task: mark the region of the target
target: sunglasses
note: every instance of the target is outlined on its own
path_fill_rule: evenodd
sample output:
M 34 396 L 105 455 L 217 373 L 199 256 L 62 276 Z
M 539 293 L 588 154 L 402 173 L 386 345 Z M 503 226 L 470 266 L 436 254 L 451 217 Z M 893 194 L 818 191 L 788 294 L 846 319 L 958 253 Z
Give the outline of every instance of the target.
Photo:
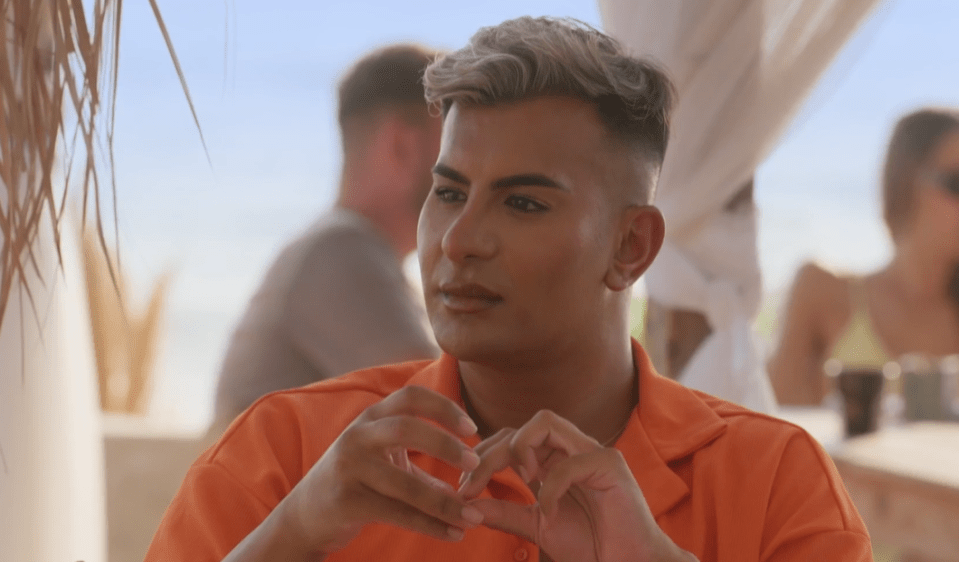
M 927 173 L 927 177 L 952 196 L 959 197 L 959 170 L 955 171 L 945 172 L 931 170 Z

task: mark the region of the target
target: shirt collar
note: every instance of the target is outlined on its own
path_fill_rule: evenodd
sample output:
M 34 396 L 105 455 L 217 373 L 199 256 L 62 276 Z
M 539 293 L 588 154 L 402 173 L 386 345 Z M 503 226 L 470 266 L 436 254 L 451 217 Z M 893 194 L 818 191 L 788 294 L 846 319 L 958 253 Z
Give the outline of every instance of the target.
M 685 458 L 710 443 L 726 430 L 727 423 L 694 391 L 657 373 L 644 349 L 633 339 L 634 360 L 639 378 L 639 401 L 629 424 L 615 445 L 622 453 L 645 496 L 654 517 L 665 513 L 689 493 L 688 485 L 670 468 L 669 463 Z
M 676 382 L 663 377 L 656 372 L 648 356 L 639 343 L 633 340 L 634 361 L 639 381 L 639 401 L 625 429 L 614 446 L 621 451 L 647 501 L 654 517 L 666 512 L 690 492 L 687 485 L 670 467 L 670 463 L 688 456 L 710 443 L 725 431 L 727 424 L 698 394 Z M 457 361 L 445 352 L 439 359 L 427 365 L 408 380 L 407 384 L 424 386 L 445 395 L 462 406 Z M 474 447 L 480 439 L 473 437 L 465 441 Z

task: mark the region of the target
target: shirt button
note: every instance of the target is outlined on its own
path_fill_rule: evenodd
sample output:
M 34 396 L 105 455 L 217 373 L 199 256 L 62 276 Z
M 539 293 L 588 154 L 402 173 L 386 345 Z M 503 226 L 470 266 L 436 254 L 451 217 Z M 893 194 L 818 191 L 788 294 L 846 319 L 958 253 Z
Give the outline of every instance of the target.
M 521 562 L 526 560 L 529 556 L 528 550 L 525 548 L 519 548 L 514 553 L 514 560 Z

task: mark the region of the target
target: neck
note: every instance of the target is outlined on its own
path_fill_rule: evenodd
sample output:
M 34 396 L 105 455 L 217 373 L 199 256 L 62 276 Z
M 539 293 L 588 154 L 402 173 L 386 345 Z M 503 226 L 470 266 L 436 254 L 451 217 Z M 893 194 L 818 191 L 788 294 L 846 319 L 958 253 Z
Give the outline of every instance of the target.
M 384 187 L 368 178 L 351 178 L 344 173 L 336 205 L 350 210 L 366 218 L 381 234 L 393 249 L 397 256 L 401 259 L 415 249 L 415 233 L 416 229 L 415 218 L 411 218 L 412 212 L 407 212 L 408 205 L 403 201 L 395 201 L 395 188 Z
M 534 367 L 517 367 L 509 365 L 493 365 L 459 361 L 464 402 L 484 438 L 503 428 L 519 428 L 541 410 L 549 410 L 570 421 L 582 431 L 602 443 L 610 441 L 621 431 L 637 402 L 636 379 L 631 343 L 628 338 L 619 338 L 602 345 L 557 356 L 547 364 Z

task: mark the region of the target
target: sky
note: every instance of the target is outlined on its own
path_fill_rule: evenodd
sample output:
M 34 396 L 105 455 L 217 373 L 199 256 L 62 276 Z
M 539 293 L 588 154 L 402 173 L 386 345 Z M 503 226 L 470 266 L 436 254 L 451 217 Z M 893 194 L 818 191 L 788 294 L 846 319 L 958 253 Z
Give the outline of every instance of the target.
M 521 15 L 569 15 L 601 27 L 598 7 L 591 0 L 365 1 L 160 0 L 160 6 L 189 84 L 209 153 L 208 161 L 148 2 L 127 2 L 124 6 L 115 136 L 121 256 L 135 296 L 145 301 L 154 278 L 165 272 L 173 273 L 153 406 L 155 413 L 187 428 L 200 428 L 209 418 L 215 377 L 230 333 L 276 252 L 334 200 L 340 160 L 333 90 L 342 70 L 366 51 L 386 43 L 411 40 L 447 50 L 462 46 L 477 28 Z M 959 106 L 959 3 L 952 0 L 901 0 L 884 2 L 854 36 L 825 75 L 781 141 L 756 174 L 756 198 L 760 216 L 760 261 L 769 298 L 781 295 L 799 264 L 809 259 L 852 272 L 881 266 L 891 251 L 879 213 L 878 176 L 884 146 L 897 116 L 926 103 Z

